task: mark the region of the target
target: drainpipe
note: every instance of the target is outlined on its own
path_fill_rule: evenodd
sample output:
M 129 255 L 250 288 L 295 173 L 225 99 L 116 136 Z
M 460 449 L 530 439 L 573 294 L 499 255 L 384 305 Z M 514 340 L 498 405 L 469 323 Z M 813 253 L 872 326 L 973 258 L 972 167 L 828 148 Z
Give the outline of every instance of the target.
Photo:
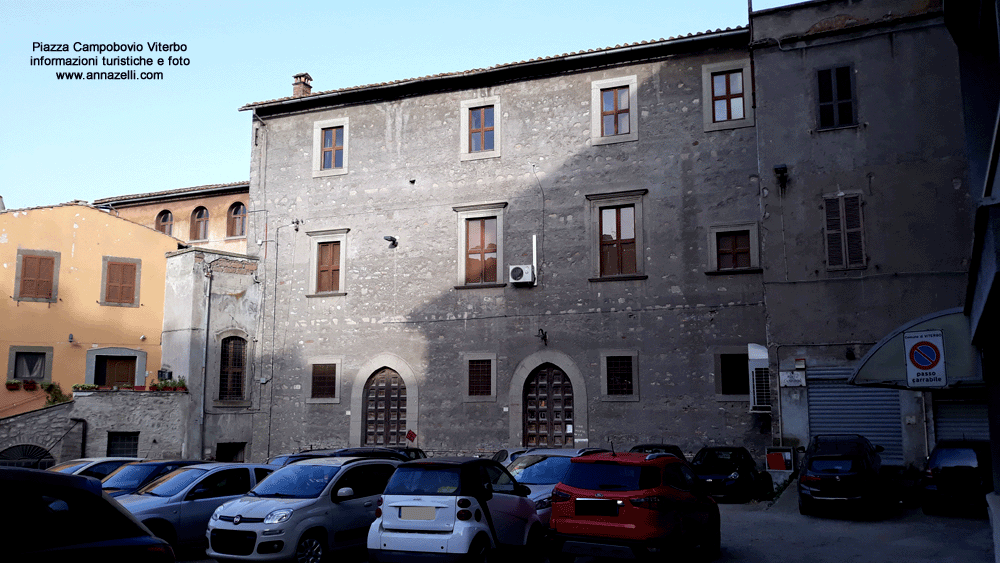
M 208 284 L 206 298 L 205 342 L 203 359 L 202 374 L 201 421 L 200 428 L 199 453 L 198 455 L 199 459 L 204 459 L 205 432 L 207 403 L 207 363 L 210 347 L 211 294 L 213 277 L 211 266 L 209 262 L 205 268 L 205 275 L 208 279 Z

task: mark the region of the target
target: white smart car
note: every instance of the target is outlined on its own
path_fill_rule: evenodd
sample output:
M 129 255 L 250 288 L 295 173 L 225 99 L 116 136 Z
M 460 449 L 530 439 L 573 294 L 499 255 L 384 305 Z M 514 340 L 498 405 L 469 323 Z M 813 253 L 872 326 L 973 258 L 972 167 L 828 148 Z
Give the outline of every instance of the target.
M 390 480 L 381 499 L 376 519 L 369 530 L 367 543 L 370 560 L 382 563 L 409 563 L 416 558 L 446 561 L 484 561 L 492 550 L 504 548 L 524 548 L 541 553 L 545 530 L 538 517 L 528 487 L 518 483 L 497 461 L 477 458 L 430 458 L 401 464 Z

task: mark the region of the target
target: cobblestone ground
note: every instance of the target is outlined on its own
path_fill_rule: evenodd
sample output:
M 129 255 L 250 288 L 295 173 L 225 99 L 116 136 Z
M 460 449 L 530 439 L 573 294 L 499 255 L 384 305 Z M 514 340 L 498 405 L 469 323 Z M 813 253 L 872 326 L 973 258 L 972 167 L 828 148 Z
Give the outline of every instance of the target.
M 722 520 L 722 550 L 718 562 L 779 563 L 881 563 L 893 561 L 912 563 L 989 563 L 995 560 L 989 521 L 984 519 L 924 515 L 919 508 L 902 508 L 884 517 L 867 519 L 855 519 L 837 515 L 818 517 L 803 516 L 798 513 L 796 492 L 789 488 L 773 503 L 720 504 Z M 205 563 L 214 561 L 195 554 L 188 554 L 181 560 Z M 588 557 L 578 558 L 578 563 L 604 563 Z M 362 561 L 361 555 L 349 558 L 352 563 Z M 348 558 L 337 559 L 348 563 Z

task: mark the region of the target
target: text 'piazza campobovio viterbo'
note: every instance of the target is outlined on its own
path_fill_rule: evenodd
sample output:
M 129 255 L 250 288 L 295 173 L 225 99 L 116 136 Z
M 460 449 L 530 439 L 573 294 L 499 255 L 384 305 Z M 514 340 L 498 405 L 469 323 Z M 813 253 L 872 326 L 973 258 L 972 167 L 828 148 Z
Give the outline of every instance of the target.
M 74 52 L 94 52 L 98 53 L 111 52 L 141 52 L 145 50 L 153 52 L 184 52 L 188 50 L 186 44 L 154 42 L 138 43 L 119 43 L 115 42 L 109 43 L 88 43 L 76 42 L 71 45 Z M 33 52 L 70 52 L 70 43 L 55 43 L 33 42 L 32 47 Z

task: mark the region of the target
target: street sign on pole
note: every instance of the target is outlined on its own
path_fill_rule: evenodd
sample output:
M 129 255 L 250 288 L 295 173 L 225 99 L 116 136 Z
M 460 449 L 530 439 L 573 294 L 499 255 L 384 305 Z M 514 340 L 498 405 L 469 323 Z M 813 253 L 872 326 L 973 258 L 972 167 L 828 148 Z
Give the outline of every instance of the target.
M 939 330 L 927 330 L 923 331 L 909 332 L 904 333 L 904 347 L 908 386 L 912 388 L 931 387 L 943 387 L 947 385 L 944 354 L 943 331 Z

